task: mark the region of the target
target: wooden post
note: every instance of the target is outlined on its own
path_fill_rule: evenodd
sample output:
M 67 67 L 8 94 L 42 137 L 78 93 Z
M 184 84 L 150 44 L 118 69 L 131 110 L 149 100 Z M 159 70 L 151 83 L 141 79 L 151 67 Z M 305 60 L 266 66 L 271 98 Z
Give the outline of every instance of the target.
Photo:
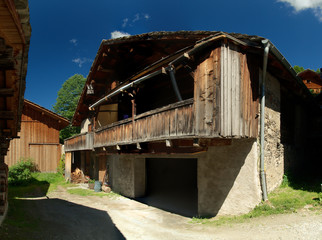
M 84 151 L 80 151 L 81 165 L 81 169 L 84 174 L 85 174 L 85 164 L 86 166 L 85 152 Z
M 135 100 L 134 97 L 131 101 L 132 105 L 132 141 L 133 141 L 135 137 L 134 138 L 135 128 L 135 124 L 136 108 Z
M 70 152 L 66 152 L 65 155 L 65 179 L 67 180 L 71 180 L 71 168 L 72 154 L 74 153 Z

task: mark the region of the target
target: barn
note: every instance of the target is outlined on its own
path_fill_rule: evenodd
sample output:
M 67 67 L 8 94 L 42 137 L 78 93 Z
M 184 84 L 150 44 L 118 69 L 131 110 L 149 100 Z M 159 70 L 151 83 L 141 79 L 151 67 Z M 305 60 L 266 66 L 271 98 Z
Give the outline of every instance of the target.
M 270 41 L 262 37 L 235 33 L 195 31 L 181 31 L 177 32 L 156 32 L 102 41 L 88 76 L 72 122 L 76 126 L 81 126 L 82 133 L 65 140 L 66 162 L 66 178 L 77 167 L 90 176 L 111 186 L 113 190 L 123 195 L 172 212 L 188 216 L 202 216 L 233 215 L 245 213 L 252 209 L 281 183 L 285 171 L 295 165 L 304 155 L 304 145 L 308 123 L 307 112 L 312 98 L 309 91 L 284 57 Z
M 15 164 L 22 159 L 30 158 L 35 161 L 38 169 L 42 172 L 56 172 L 60 158 L 61 158 L 62 146 L 59 142 L 59 131 L 69 125 L 69 121 L 59 115 L 30 101 L 25 99 L 22 113 L 21 124 L 21 130 L 16 138 L 10 142 L 9 149 L 5 158 L 5 162 L 9 167 Z

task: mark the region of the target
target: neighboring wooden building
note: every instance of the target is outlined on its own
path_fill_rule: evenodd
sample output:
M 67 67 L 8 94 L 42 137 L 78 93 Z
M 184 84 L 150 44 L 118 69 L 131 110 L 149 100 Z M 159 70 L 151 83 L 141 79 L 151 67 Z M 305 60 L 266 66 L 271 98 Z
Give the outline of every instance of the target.
M 229 215 L 246 213 L 260 203 L 262 194 L 266 193 L 265 186 L 260 187 L 260 183 L 266 184 L 269 193 L 281 183 L 284 173 L 284 166 L 291 166 L 300 158 L 303 147 L 306 125 L 305 112 L 312 96 L 290 65 L 272 43 L 262 37 L 239 34 L 228 34 L 223 32 L 182 31 L 178 32 L 159 32 L 102 41 L 90 71 L 73 119 L 73 125 L 82 127 L 83 133 L 65 140 L 66 162 L 66 177 L 70 177 L 71 171 L 78 167 L 93 178 L 108 182 L 114 191 L 133 198 L 144 197 L 149 205 L 153 202 L 160 208 L 186 215 Z M 259 123 L 261 118 L 262 127 L 260 135 Z
M 7 152 L 11 138 L 16 138 L 20 130 L 22 109 L 28 58 L 28 54 L 31 31 L 29 20 L 28 0 L 0 0 L 0 12 L 1 16 L 0 25 L 0 225 L 7 209 L 7 181 L 8 167 L 4 162 L 4 158 Z
M 5 161 L 9 167 L 17 163 L 22 158 L 32 158 L 41 172 L 56 172 L 57 167 L 61 156 L 61 145 L 59 142 L 59 131 L 69 125 L 68 120 L 58 115 L 51 111 L 25 99 L 22 115 L 21 124 L 21 130 L 17 138 L 10 142 L 10 146 Z
M 318 94 L 322 92 L 322 76 L 321 78 L 322 73 L 318 73 L 309 69 L 308 69 L 304 71 L 298 74 L 298 75 L 303 81 L 307 88 L 312 91 L 313 94 Z

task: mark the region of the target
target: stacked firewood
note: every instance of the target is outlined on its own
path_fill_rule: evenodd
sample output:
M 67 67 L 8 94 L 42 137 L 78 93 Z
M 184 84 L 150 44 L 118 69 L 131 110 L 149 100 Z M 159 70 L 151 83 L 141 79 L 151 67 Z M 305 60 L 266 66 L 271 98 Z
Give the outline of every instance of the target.
M 1 163 L 3 164 L 0 164 L 0 215 L 3 215 L 5 211 L 7 206 L 8 188 L 8 181 L 7 183 L 8 175 L 8 168 L 6 164 L 5 163 Z
M 76 168 L 74 172 L 71 173 L 71 182 L 76 183 L 88 183 L 89 177 L 84 175 L 83 171 L 78 168 Z

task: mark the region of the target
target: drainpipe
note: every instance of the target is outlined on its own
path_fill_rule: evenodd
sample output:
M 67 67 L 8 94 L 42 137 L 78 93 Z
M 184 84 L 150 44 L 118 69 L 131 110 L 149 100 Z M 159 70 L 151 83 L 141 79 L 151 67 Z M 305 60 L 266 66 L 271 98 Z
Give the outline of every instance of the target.
M 182 101 L 182 98 L 178 87 L 177 84 L 174 71 L 173 65 L 169 65 L 167 69 L 169 73 L 173 89 L 174 89 L 176 96 L 178 100 L 178 101 Z
M 262 42 L 264 46 L 263 67 L 263 71 L 261 87 L 261 96 L 260 123 L 260 172 L 261 184 L 263 196 L 263 201 L 267 201 L 268 200 L 267 193 L 266 178 L 265 174 L 264 153 L 265 141 L 264 137 L 265 123 L 265 89 L 266 75 L 267 67 L 268 55 L 270 47 L 270 44 L 268 39 L 266 39 L 262 41 Z

